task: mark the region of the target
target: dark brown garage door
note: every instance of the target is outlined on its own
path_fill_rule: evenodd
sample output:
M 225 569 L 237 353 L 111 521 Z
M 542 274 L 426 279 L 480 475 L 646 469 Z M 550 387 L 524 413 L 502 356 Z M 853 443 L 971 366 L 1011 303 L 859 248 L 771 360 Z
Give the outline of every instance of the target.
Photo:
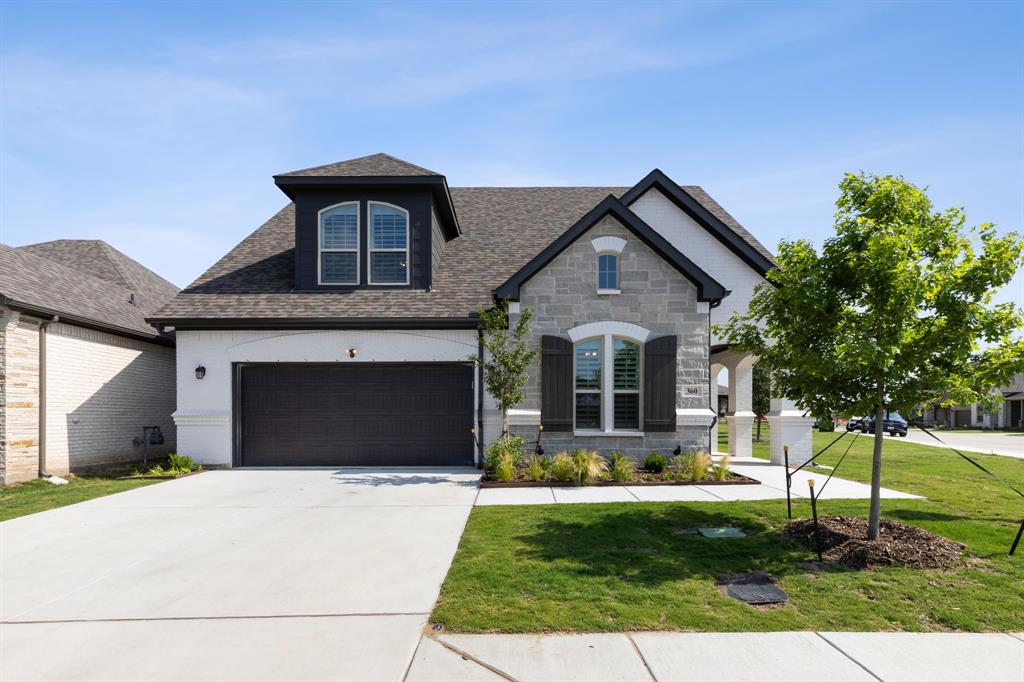
M 238 367 L 238 463 L 242 466 L 392 466 L 471 465 L 473 461 L 473 370 L 471 366 L 442 364 L 330 365 L 307 363 L 243 365 Z

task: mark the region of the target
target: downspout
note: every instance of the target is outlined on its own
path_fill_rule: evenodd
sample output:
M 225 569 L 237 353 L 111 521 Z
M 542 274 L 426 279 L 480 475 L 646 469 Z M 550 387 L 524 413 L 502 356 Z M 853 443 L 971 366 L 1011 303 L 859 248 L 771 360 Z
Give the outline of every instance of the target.
M 718 446 L 717 442 L 712 442 L 712 437 L 713 430 L 717 424 L 719 412 L 717 404 L 710 404 L 713 393 L 712 388 L 712 378 L 710 370 L 711 340 L 711 310 L 721 304 L 721 299 L 709 301 L 708 318 L 708 349 L 707 358 L 709 371 L 708 378 L 708 384 L 709 406 L 713 416 L 708 428 L 708 438 L 709 446 L 708 450 L 709 454 L 715 452 Z
M 59 321 L 59 316 L 54 315 L 51 319 L 40 321 L 38 349 L 39 354 L 38 365 L 38 380 L 39 384 L 38 397 L 38 436 L 37 440 L 38 460 L 38 471 L 39 477 L 58 484 L 67 483 L 66 480 L 52 475 L 47 472 L 46 447 L 46 429 L 47 424 L 46 395 L 47 376 L 46 353 L 46 330 L 50 325 Z
M 483 382 L 484 376 L 484 336 L 482 328 L 478 327 L 478 364 L 477 392 L 478 406 L 477 404 L 478 440 L 477 469 L 482 469 L 484 458 L 484 409 L 483 402 L 484 386 Z

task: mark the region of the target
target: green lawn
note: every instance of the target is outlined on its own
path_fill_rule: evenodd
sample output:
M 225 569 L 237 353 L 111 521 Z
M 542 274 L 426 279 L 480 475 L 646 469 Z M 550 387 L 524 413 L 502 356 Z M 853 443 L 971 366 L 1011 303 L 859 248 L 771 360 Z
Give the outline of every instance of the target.
M 815 571 L 809 562 L 812 554 L 778 535 L 786 519 L 785 501 L 722 503 L 648 503 L 474 508 L 432 619 L 451 630 L 465 632 L 610 631 L 659 629 L 717 631 L 751 631 L 801 629 L 942 631 L 1024 630 L 1024 548 L 1013 559 L 1005 555 L 1024 512 L 1024 500 L 947 451 L 886 438 L 882 484 L 929 497 L 927 501 L 883 500 L 883 515 L 929 529 L 968 545 L 969 566 L 953 571 L 896 569 Z M 755 609 L 724 596 L 714 584 L 718 574 L 754 569 L 775 573 L 792 600 L 783 608 Z M 838 475 L 856 480 L 870 480 L 870 438 L 857 438 Z M 740 540 L 711 540 L 678 533 L 684 529 L 710 525 L 740 525 L 751 535 Z M 1024 485 L 1024 460 L 978 455 L 984 465 L 1019 486 Z M 867 514 L 867 501 L 820 501 L 823 514 Z M 834 465 L 847 446 L 849 435 L 822 457 L 823 464 Z M 794 516 L 809 516 L 809 502 L 794 501 Z M 823 446 L 837 434 L 815 433 L 816 447 Z M 766 453 L 768 444 L 755 446 Z
M 119 480 L 103 477 L 71 477 L 67 485 L 54 485 L 42 480 L 35 480 L 9 486 L 0 487 L 0 522 L 22 516 L 148 485 L 159 482 L 154 480 Z

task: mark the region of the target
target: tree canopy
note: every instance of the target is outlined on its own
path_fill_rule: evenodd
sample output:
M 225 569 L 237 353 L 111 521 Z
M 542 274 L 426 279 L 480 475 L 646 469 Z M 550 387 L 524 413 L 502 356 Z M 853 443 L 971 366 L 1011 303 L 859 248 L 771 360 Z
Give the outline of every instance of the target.
M 1012 303 L 993 304 L 993 294 L 1011 280 L 1022 261 L 1024 242 L 1016 231 L 1000 235 L 990 222 L 969 228 L 963 208 L 935 210 L 925 191 L 898 176 L 846 174 L 839 186 L 834 236 L 826 239 L 820 252 L 806 239 L 780 242 L 776 267 L 767 274 L 768 283 L 758 287 L 746 313 L 738 313 L 716 331 L 734 347 L 753 352 L 772 373 L 775 390 L 818 417 L 838 410 L 856 414 L 882 414 L 885 409 L 912 414 L 923 401 L 964 404 L 990 399 L 991 388 L 1007 383 L 1015 372 L 1024 370 L 1021 310 Z M 880 470 L 881 430 L 876 433 L 876 452 Z

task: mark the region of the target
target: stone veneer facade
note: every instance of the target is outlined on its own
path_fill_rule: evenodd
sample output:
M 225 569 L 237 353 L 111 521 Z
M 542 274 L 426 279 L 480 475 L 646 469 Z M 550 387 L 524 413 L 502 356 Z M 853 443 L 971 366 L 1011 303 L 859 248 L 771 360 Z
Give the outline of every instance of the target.
M 606 455 L 618 449 L 639 460 L 653 449 L 669 456 L 678 444 L 685 450 L 709 449 L 709 310 L 708 303 L 697 301 L 697 289 L 693 284 L 613 217 L 605 216 L 520 288 L 520 309 L 533 309 L 530 344 L 539 349 L 541 337 L 548 334 L 569 338 L 568 331 L 582 324 L 609 321 L 627 322 L 650 330 L 648 340 L 667 335 L 678 335 L 677 408 L 686 411 L 677 415 L 677 431 L 628 436 L 545 431 L 542 440 L 548 454 L 579 447 L 596 450 Z M 619 237 L 627 242 L 620 256 L 619 294 L 598 295 L 597 290 L 597 254 L 591 240 L 604 236 Z M 539 362 L 530 369 L 525 401 L 517 407 L 517 416 L 509 429 L 527 440 L 527 450 L 531 451 L 538 434 L 537 419 L 521 416 L 528 411 L 538 415 L 541 408 L 541 374 Z M 511 323 L 515 323 L 517 315 L 513 312 Z

